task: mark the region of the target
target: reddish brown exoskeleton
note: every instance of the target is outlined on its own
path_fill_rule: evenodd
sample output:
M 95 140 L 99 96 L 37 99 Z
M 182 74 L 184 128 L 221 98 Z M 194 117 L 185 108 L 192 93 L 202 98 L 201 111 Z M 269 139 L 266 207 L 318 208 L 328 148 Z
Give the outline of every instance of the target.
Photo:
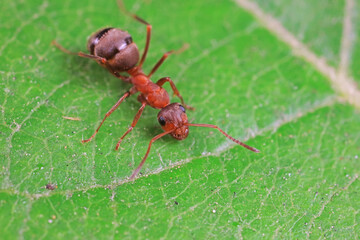
M 187 117 L 185 108 L 181 104 L 177 103 L 173 103 L 161 109 L 158 115 L 158 123 L 163 127 L 164 132 L 154 137 L 150 142 L 146 153 L 143 159 L 139 165 L 130 178 L 133 179 L 138 173 L 142 167 L 146 160 L 151 148 L 152 143 L 158 139 L 168 134 L 169 134 L 174 138 L 178 140 L 183 140 L 188 136 L 189 132 L 189 126 L 202 127 L 213 128 L 218 130 L 229 139 L 238 144 L 254 152 L 259 152 L 259 150 L 247 145 L 240 141 L 234 138 L 229 135 L 216 125 L 208 124 L 201 124 L 189 123 Z
M 193 126 L 208 127 L 217 129 L 228 138 L 254 152 L 259 152 L 258 150 L 247 145 L 233 138 L 218 127 L 214 125 L 204 124 L 196 124 L 188 123 L 185 108 L 194 109 L 185 104 L 183 99 L 172 80 L 168 77 L 161 78 L 155 83 L 149 79 L 170 54 L 183 51 L 185 47 L 177 51 L 173 50 L 165 53 L 152 69 L 149 74 L 144 74 L 142 67 L 146 57 L 149 48 L 151 32 L 152 27 L 148 22 L 133 14 L 128 13 L 133 18 L 146 26 L 147 31 L 145 48 L 141 58 L 137 47 L 129 33 L 117 28 L 105 28 L 96 32 L 89 38 L 87 47 L 90 54 L 86 54 L 81 52 L 76 53 L 69 51 L 53 40 L 54 45 L 61 50 L 66 53 L 92 59 L 96 61 L 116 77 L 125 81 L 133 85 L 117 102 L 107 113 L 98 127 L 90 138 L 82 141 L 83 143 L 91 141 L 96 135 L 106 118 L 110 116 L 123 101 L 128 97 L 139 92 L 138 101 L 142 104 L 134 118 L 132 124 L 119 140 L 115 147 L 116 151 L 125 137 L 136 125 L 146 105 L 149 105 L 154 108 L 161 109 L 158 115 L 158 120 L 165 132 L 156 136 L 151 140 L 146 153 L 142 161 L 129 179 L 133 179 L 138 173 L 142 167 L 149 153 L 152 143 L 163 136 L 169 134 L 180 141 L 187 137 L 189 132 L 188 127 Z M 169 82 L 174 93 L 181 101 L 182 105 L 178 103 L 170 104 L 169 96 L 166 90 L 162 87 L 165 82 Z M 124 7 L 122 1 L 118 0 L 119 7 L 127 13 Z M 129 76 L 122 75 L 125 71 Z

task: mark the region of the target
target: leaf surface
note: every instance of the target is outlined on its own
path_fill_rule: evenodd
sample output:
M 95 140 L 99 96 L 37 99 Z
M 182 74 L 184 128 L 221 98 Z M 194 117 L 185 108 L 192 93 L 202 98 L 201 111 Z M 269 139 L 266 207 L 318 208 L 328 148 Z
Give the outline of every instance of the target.
M 147 107 L 136 127 L 123 142 L 118 153 L 114 148 L 119 138 L 127 129 L 140 105 L 135 96 L 127 99 L 106 121 L 94 140 L 83 145 L 80 140 L 89 138 L 105 114 L 130 87 L 112 76 L 93 61 L 65 54 L 49 44 L 55 39 L 70 51 L 86 51 L 86 39 L 93 32 L 102 27 L 113 26 L 128 30 L 142 52 L 145 39 L 145 27 L 119 11 L 114 0 L 101 4 L 92 0 L 85 5 L 78 1 L 48 1 L 14 1 L 1 3 L 1 31 L 4 41 L 0 48 L 1 89 L 0 94 L 0 154 L 1 166 L 0 215 L 1 231 L 6 238 L 154 238 L 228 238 L 255 237 L 298 238 L 311 237 L 356 238 L 359 231 L 359 162 L 360 114 L 357 106 L 331 82 L 331 78 L 305 57 L 299 57 L 295 49 L 264 24 L 255 12 L 243 7 L 242 2 L 198 1 L 179 3 L 175 1 L 126 1 L 127 8 L 152 24 L 153 28 L 150 51 L 144 67 L 146 73 L 167 50 L 180 48 L 184 43 L 190 43 L 190 49 L 178 55 L 171 55 L 153 77 L 154 81 L 165 76 L 171 77 L 187 103 L 195 107 L 197 111 L 186 111 L 191 122 L 217 124 L 231 135 L 262 151 L 258 155 L 232 143 L 215 130 L 191 127 L 189 137 L 183 141 L 177 141 L 168 136 L 156 141 L 137 181 L 129 182 L 128 177 L 140 162 L 152 137 L 162 132 L 156 118 L 157 110 Z M 314 5 L 305 1 L 300 7 L 297 2 L 277 1 L 271 5 L 257 0 L 259 10 L 270 15 L 313 52 L 323 58 L 330 69 L 338 70 L 344 50 L 340 43 L 349 36 L 343 34 L 343 18 L 348 16 L 344 3 L 328 3 L 324 12 L 321 3 Z M 355 64 L 360 55 L 356 49 L 345 67 L 351 75 L 341 80 L 358 79 Z M 53 191 L 46 189 L 47 183 L 54 187 Z M 331 34 L 324 36 L 326 29 L 332 29 Z M 359 34 L 355 25 L 353 34 Z M 174 96 L 172 102 L 180 101 Z

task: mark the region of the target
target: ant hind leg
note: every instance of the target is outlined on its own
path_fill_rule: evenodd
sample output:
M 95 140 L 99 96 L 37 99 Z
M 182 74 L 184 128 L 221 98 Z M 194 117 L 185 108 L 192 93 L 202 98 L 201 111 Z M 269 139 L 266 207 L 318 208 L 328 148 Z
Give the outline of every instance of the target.
M 115 151 L 116 149 L 117 151 L 122 141 L 128 133 L 130 133 L 136 125 L 141 116 L 144 109 L 147 104 L 145 103 L 147 102 L 143 102 L 140 108 L 135 116 L 131 125 L 126 132 L 125 132 L 116 145 Z
M 122 96 L 117 102 L 106 114 L 102 121 L 99 125 L 98 127 L 93 134 L 89 139 L 83 140 L 81 141 L 84 143 L 91 141 L 95 136 L 98 132 L 100 128 L 104 122 L 107 118 L 108 117 L 113 113 L 124 100 L 131 95 L 132 95 L 138 91 L 134 88 L 132 88 Z
M 108 61 L 104 58 L 93 55 L 87 54 L 80 52 L 72 52 L 64 47 L 54 40 L 52 42 L 52 46 L 53 45 L 63 52 L 70 55 L 77 55 L 81 57 L 92 59 L 99 61 L 105 64 Z
M 117 2 L 120 9 L 121 10 L 125 13 L 133 18 L 137 21 L 145 25 L 147 30 L 146 41 L 144 51 L 143 53 L 140 61 L 138 67 L 141 68 L 146 58 L 147 53 L 149 48 L 150 43 L 151 33 L 152 27 L 148 22 L 134 14 L 127 11 L 122 0 L 118 0 Z
M 89 54 L 86 54 L 82 52 L 72 52 L 65 48 L 64 47 L 54 40 L 52 41 L 52 45 L 53 45 L 63 52 L 70 55 L 76 55 L 85 58 L 93 59 L 94 60 L 101 64 L 105 65 L 105 68 L 112 74 L 116 77 L 126 82 L 130 82 L 129 77 L 125 76 L 122 75 L 117 72 L 113 71 L 111 67 L 106 59 L 101 57 Z

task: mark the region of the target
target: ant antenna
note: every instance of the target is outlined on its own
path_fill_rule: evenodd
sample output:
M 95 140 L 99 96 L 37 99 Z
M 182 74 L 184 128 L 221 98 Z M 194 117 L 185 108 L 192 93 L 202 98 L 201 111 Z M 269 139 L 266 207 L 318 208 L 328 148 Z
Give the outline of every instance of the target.
M 238 144 L 252 151 L 257 153 L 260 152 L 259 150 L 250 146 L 249 146 L 242 142 L 232 137 L 220 128 L 218 126 L 210 124 L 200 124 L 186 123 L 186 125 L 191 126 L 200 127 L 204 127 L 213 128 L 218 130 L 229 139 Z
M 257 153 L 260 152 L 259 150 L 250 146 L 249 146 L 242 142 L 234 138 L 228 134 L 220 128 L 218 126 L 210 124 L 199 124 L 187 123 L 184 125 L 191 126 L 200 127 L 204 127 L 213 128 L 218 130 L 229 139 L 236 143 L 237 144 L 242 146 L 249 150 L 250 150 Z M 167 131 L 160 134 L 151 139 L 146 153 L 141 162 L 134 172 L 133 173 L 130 178 L 130 180 L 133 180 L 139 172 L 140 171 L 148 156 L 153 142 L 154 142 L 158 139 L 174 131 L 174 129 Z
M 133 180 L 137 174 L 138 174 L 146 160 L 150 151 L 153 141 L 154 142 L 158 139 L 172 132 L 174 130 L 169 130 L 171 131 L 167 131 L 160 134 L 151 139 L 151 140 L 148 147 L 147 151 L 144 157 L 139 165 L 133 173 L 130 178 L 130 180 Z

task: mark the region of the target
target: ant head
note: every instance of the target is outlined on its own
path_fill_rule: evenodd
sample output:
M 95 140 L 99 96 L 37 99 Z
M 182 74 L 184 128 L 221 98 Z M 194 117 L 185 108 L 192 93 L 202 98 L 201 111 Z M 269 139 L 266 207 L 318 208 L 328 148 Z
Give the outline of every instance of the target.
M 114 28 L 105 28 L 96 32 L 89 38 L 87 46 L 90 54 L 101 57 L 105 58 L 114 71 L 122 72 L 130 69 L 134 67 L 137 63 L 139 59 L 139 53 L 138 49 L 136 45 L 133 41 L 131 35 L 127 32 L 120 29 Z
M 189 131 L 187 123 L 188 123 L 188 119 L 186 113 L 185 114 L 185 109 L 181 104 L 177 103 L 172 103 L 165 107 L 161 109 L 161 110 L 158 114 L 158 121 L 162 127 L 164 131 L 173 131 L 169 133 L 169 134 L 176 139 L 181 140 L 185 139 L 188 135 Z

